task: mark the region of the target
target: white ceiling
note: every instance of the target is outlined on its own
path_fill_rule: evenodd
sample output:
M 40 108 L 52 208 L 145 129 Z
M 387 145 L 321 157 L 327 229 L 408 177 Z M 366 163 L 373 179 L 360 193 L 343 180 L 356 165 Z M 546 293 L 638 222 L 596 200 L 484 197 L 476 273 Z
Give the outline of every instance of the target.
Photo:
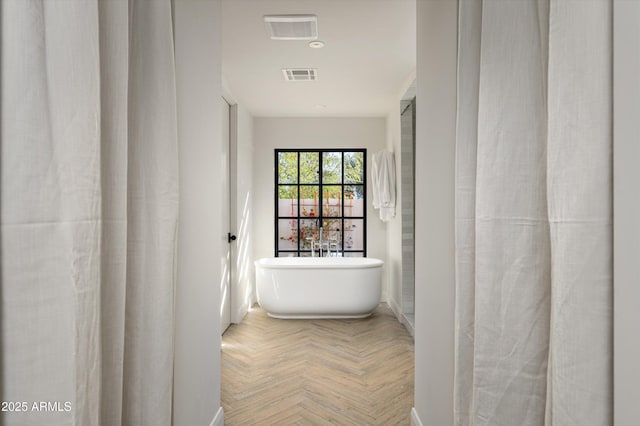
M 222 0 L 223 42 L 223 75 L 233 98 L 253 115 L 259 117 L 331 116 L 372 117 L 386 116 L 391 107 L 397 104 L 398 92 L 415 69 L 415 0 Z M 325 42 L 325 48 L 311 49 L 307 41 L 276 41 L 269 38 L 263 19 L 264 14 L 316 14 L 318 21 L 318 40 Z M 282 68 L 318 68 L 318 81 L 286 82 L 282 72 Z

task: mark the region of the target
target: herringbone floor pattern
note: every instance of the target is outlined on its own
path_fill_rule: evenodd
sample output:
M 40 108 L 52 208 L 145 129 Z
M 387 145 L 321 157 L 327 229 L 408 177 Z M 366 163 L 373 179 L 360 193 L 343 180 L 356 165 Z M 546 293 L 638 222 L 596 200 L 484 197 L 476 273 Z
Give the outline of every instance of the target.
M 225 412 L 225 426 L 275 425 L 279 426 L 300 425 L 345 425 L 368 426 L 410 425 L 410 409 L 413 403 L 414 359 L 412 338 L 385 304 L 381 304 L 370 318 L 345 320 L 279 320 L 268 317 L 264 311 L 256 306 L 240 324 L 231 326 L 223 336 L 222 375 L 222 405 Z

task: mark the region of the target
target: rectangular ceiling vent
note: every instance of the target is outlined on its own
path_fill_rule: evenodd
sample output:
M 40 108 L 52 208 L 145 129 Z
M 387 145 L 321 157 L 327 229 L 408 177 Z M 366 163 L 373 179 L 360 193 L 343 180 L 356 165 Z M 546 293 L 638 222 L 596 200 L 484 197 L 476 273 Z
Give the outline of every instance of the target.
M 317 80 L 317 69 L 282 69 L 286 81 L 313 81 Z
M 318 38 L 317 23 L 317 15 L 265 15 L 264 20 L 271 39 L 276 40 L 314 40 Z

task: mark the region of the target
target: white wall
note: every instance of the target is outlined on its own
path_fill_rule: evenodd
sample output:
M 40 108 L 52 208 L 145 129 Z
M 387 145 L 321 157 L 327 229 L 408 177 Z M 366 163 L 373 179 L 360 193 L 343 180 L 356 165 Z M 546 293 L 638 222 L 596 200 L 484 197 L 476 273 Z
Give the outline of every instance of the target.
M 223 415 L 220 406 L 220 306 L 219 284 L 222 271 L 218 260 L 222 257 L 221 237 L 226 240 L 227 225 L 222 225 L 222 208 L 229 208 L 220 202 L 223 186 L 214 184 L 222 180 L 218 169 L 212 165 L 219 164 L 222 150 L 220 99 L 222 95 L 221 88 L 220 3 L 216 0 L 174 0 L 174 20 L 180 178 L 180 199 L 176 299 L 173 425 L 210 425 L 215 418 L 216 424 L 221 424 Z
M 401 140 L 400 117 L 400 98 L 399 96 L 397 104 L 390 112 L 386 120 L 387 130 L 387 145 L 386 149 L 394 153 L 395 160 L 396 180 L 396 216 L 387 222 L 386 226 L 387 234 L 387 260 L 386 264 L 387 280 L 387 301 L 397 318 L 401 321 L 402 315 L 401 295 L 402 291 L 402 219 L 401 209 L 402 205 L 401 176 Z
M 457 34 L 457 0 L 438 1 L 417 1 L 417 52 L 416 205 L 415 248 L 416 268 L 415 301 L 415 408 L 412 421 L 428 425 L 453 425 L 454 323 L 454 175 L 456 112 Z
M 399 89 L 396 96 L 396 102 L 390 109 L 386 119 L 387 135 L 387 150 L 394 153 L 396 174 L 396 216 L 386 223 L 387 235 L 387 301 L 398 319 L 402 322 L 402 205 L 401 170 L 401 108 L 400 103 L 407 90 L 415 79 L 415 71 L 408 76 Z
M 235 161 L 237 165 L 235 188 L 235 216 L 232 220 L 232 232 L 236 234 L 237 238 L 233 252 L 233 257 L 234 266 L 232 270 L 234 275 L 232 281 L 234 286 L 231 291 L 232 315 L 230 320 L 234 323 L 239 323 L 256 300 L 253 267 L 253 200 L 253 117 L 240 105 L 236 104 L 231 108 L 235 113 L 235 127 L 232 131 L 236 139 Z
M 386 260 L 386 231 L 385 226 L 371 205 L 371 154 L 386 148 L 386 123 L 384 118 L 254 118 L 254 254 L 255 259 L 274 256 L 274 148 L 367 148 L 367 189 L 368 193 L 367 214 L 367 256 Z M 383 281 L 383 288 L 386 288 L 386 275 Z
M 637 264 L 640 259 L 640 199 L 638 188 L 640 180 L 640 143 L 637 138 L 640 133 L 640 64 L 640 1 L 615 0 L 614 5 L 614 229 L 614 417 L 616 426 L 629 426 L 637 424 L 640 417 L 640 391 L 638 387 L 640 380 L 640 340 L 638 336 L 638 325 L 640 321 L 640 271 Z

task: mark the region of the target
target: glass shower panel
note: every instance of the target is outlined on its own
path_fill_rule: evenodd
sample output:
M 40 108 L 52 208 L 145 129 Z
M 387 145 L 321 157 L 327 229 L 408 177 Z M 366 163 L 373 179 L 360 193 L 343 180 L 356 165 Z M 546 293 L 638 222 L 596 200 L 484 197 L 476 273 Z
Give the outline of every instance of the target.
M 402 234 L 402 307 L 403 316 L 412 327 L 414 323 L 415 301 L 415 246 L 414 242 L 415 228 L 415 207 L 414 203 L 415 193 L 415 120 L 416 102 L 414 97 L 412 100 L 405 100 L 401 102 L 401 175 L 400 179 L 402 198 L 401 204 Z

